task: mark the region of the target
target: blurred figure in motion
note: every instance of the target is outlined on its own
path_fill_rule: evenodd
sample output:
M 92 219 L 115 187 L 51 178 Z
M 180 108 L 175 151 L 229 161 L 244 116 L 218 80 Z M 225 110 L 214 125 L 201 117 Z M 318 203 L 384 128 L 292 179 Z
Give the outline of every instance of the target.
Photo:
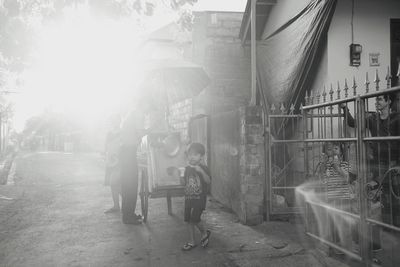
M 130 111 L 122 122 L 121 133 L 120 162 L 121 172 L 120 176 L 121 180 L 121 189 L 122 203 L 121 207 L 122 215 L 122 220 L 124 224 L 140 224 L 142 219 L 141 215 L 136 214 L 135 212 L 138 190 L 138 173 L 137 150 L 142 138 L 147 133 L 144 129 L 144 107 L 138 103 L 133 110 Z
M 120 127 L 121 119 L 120 115 L 115 115 L 111 116 L 110 121 L 110 129 L 106 136 L 105 149 L 105 162 L 106 166 L 105 175 L 105 185 L 111 187 L 111 193 L 113 201 L 113 207 L 112 207 L 104 212 L 107 213 L 119 212 L 120 208 L 119 197 L 121 193 L 120 168 L 119 157 L 119 151 L 121 144 L 121 138 Z

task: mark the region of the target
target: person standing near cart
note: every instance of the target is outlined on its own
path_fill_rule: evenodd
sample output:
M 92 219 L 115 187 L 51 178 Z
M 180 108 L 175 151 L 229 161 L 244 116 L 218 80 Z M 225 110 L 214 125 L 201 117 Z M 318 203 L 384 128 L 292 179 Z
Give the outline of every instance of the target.
M 105 185 L 111 187 L 111 193 L 113 201 L 113 206 L 105 211 L 105 213 L 112 213 L 120 211 L 120 201 L 119 201 L 121 189 L 120 176 L 120 171 L 119 160 L 118 155 L 121 143 L 120 140 L 120 127 L 121 119 L 119 115 L 116 114 L 110 117 L 110 124 L 111 128 L 107 134 L 105 145 L 105 161 L 106 165 L 105 174 Z
M 144 113 L 138 108 L 129 112 L 122 124 L 121 129 L 121 142 L 122 142 L 120 150 L 121 184 L 121 194 L 122 202 L 121 204 L 122 220 L 124 224 L 140 224 L 142 216 L 135 213 L 138 190 L 138 172 L 137 153 L 137 149 L 141 141 L 141 138 L 145 135 L 145 131 L 143 128 L 143 123 Z

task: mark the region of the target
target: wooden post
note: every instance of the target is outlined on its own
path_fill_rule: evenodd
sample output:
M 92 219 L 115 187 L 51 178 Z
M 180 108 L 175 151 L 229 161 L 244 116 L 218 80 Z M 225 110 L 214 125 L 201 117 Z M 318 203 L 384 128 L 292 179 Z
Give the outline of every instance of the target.
M 251 20 L 251 93 L 250 106 L 252 106 L 256 105 L 256 100 L 257 80 L 257 76 L 256 71 L 257 73 L 256 56 L 256 6 L 257 0 L 251 0 L 251 10 L 250 14 Z

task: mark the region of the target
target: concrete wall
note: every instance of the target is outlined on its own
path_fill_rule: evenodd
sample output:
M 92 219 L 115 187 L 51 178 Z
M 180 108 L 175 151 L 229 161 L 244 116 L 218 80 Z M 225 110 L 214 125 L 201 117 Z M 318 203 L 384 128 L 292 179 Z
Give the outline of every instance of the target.
M 213 114 L 235 109 L 241 105 L 246 105 L 250 98 L 250 75 L 251 71 L 250 64 L 250 52 L 249 47 L 243 48 L 238 37 L 243 14 L 235 12 L 195 12 L 195 16 L 192 40 L 192 60 L 197 63 L 203 66 L 211 79 L 211 84 L 195 99 L 194 108 L 195 113 Z
M 327 83 L 340 81 L 342 85 L 345 77 L 351 81 L 353 74 L 359 84 L 363 83 L 365 79 L 365 73 L 369 72 L 370 82 L 374 79 L 375 70 L 378 69 L 380 74 L 381 84 L 385 86 L 384 79 L 387 71 L 387 67 L 390 66 L 390 18 L 400 18 L 400 1 L 388 0 L 374 1 L 376 0 L 355 0 L 354 7 L 353 29 L 354 31 L 354 43 L 361 44 L 363 48 L 361 56 L 361 65 L 358 67 L 353 67 L 349 65 L 349 46 L 352 42 L 351 37 L 351 20 L 352 14 L 351 1 L 345 0 L 339 0 L 336 9 L 328 34 L 328 74 L 326 82 Z M 369 53 L 380 53 L 380 67 L 373 67 L 369 65 Z
M 346 0 L 338 0 L 335 12 L 330 27 L 328 34 L 328 44 L 324 56 L 321 60 L 321 68 L 312 87 L 314 92 L 322 91 L 324 85 L 329 86 L 332 82 L 336 88 L 338 80 L 343 87 L 345 77 L 350 82 L 354 74 L 359 85 L 365 81 L 365 73 L 369 72 L 370 82 L 374 79 L 375 70 L 378 69 L 382 81 L 380 85 L 386 85 L 384 80 L 390 61 L 390 18 L 400 18 L 400 1 L 390 0 L 374 1 L 376 0 L 354 0 L 354 11 L 353 24 L 354 38 L 353 42 L 362 45 L 363 49 L 361 56 L 361 66 L 357 67 L 353 67 L 349 65 L 349 46 L 352 42 L 351 35 L 352 1 Z M 268 17 L 263 36 L 265 38 L 306 6 L 311 0 L 280 0 L 272 9 Z M 380 53 L 380 67 L 373 67 L 369 65 L 369 53 Z

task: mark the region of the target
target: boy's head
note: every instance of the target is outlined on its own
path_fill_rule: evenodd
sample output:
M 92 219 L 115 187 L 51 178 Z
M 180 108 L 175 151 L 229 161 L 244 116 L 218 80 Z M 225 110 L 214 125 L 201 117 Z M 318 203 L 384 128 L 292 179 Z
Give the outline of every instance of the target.
M 322 152 L 328 155 L 329 156 L 341 156 L 343 152 L 343 144 L 342 144 L 339 142 L 325 142 L 323 146 Z
M 187 153 L 189 164 L 194 165 L 198 165 L 201 161 L 203 158 L 205 154 L 205 147 L 200 143 L 191 143 L 188 148 L 187 151 Z

